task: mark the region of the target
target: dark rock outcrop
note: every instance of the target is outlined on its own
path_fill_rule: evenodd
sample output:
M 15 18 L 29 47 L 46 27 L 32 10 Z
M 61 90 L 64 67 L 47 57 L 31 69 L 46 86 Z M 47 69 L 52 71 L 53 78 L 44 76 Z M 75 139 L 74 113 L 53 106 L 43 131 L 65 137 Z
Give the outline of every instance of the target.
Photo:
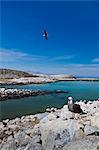
M 23 90 L 19 89 L 10 89 L 0 88 L 0 101 L 6 100 L 9 99 L 24 98 L 22 97 L 36 96 L 41 95 L 56 94 L 67 93 L 69 92 L 59 90 L 53 91 L 48 91 L 34 90 L 25 90 L 21 89 Z

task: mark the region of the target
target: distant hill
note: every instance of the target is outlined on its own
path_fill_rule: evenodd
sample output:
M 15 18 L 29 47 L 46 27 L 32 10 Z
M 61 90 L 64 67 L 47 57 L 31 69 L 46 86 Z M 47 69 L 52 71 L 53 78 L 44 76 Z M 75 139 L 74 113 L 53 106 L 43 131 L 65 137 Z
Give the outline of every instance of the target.
M 27 77 L 39 77 L 37 75 L 33 75 L 33 74 L 22 71 L 15 70 L 9 69 L 0 69 L 0 78 L 5 78 L 9 79 L 14 78 Z

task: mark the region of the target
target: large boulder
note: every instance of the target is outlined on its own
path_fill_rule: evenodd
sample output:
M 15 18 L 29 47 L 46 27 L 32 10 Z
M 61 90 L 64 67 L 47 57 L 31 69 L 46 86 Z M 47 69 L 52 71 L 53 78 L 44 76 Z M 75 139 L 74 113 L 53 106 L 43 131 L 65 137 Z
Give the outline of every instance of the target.
M 95 127 L 88 125 L 86 125 L 84 129 L 85 136 L 86 135 L 95 134 L 93 133 L 98 132 L 99 129 L 98 129 Z
M 13 139 L 11 140 L 10 140 L 4 143 L 3 144 L 1 148 L 1 150 L 16 150 L 17 146 L 16 147 L 16 143 L 14 139 Z
M 93 116 L 95 117 L 91 117 L 91 126 L 95 126 L 95 127 L 99 128 L 99 116 Z
M 90 136 L 86 137 L 82 139 L 70 142 L 64 146 L 63 150 L 98 150 L 98 147 L 99 137 L 93 136 Z
M 72 140 L 75 135 L 75 131 L 76 133 L 80 128 L 84 128 L 83 127 L 82 125 L 78 123 L 78 121 L 73 119 L 63 120 L 59 118 L 58 119 L 50 121 L 45 122 L 47 123 L 42 123 L 40 124 L 41 136 L 42 144 L 46 150 L 51 150 L 56 147 L 56 148 L 60 147 L 61 148 L 70 141 Z
M 51 130 L 50 129 L 45 139 L 43 134 L 42 138 L 42 142 L 44 143 L 42 143 L 45 149 L 48 150 L 52 150 L 54 148 L 58 148 L 58 147 L 62 148 L 64 145 L 70 141 L 70 137 L 69 133 L 67 129 L 60 129 L 62 130 L 55 132 L 57 131 Z
M 22 146 L 26 146 L 29 142 L 31 139 L 30 137 L 23 132 L 19 131 L 18 133 L 14 134 L 15 141 L 18 147 L 19 145 Z

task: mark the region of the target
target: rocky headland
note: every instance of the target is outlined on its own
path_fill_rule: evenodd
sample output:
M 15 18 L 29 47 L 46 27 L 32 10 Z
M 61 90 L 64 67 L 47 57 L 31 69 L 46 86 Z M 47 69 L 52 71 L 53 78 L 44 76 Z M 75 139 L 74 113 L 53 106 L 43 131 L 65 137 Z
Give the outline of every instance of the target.
M 81 107 L 84 113 L 82 114 L 73 114 L 75 113 L 69 111 L 67 105 L 64 105 L 61 109 L 53 108 L 47 108 L 45 113 L 32 115 L 24 116 L 20 118 L 16 118 L 12 120 L 7 119 L 0 122 L 0 149 L 3 150 L 99 150 L 99 102 L 98 100 L 96 101 L 89 101 L 86 103 L 82 101 L 75 103 L 78 103 Z
M 52 91 L 44 90 L 46 91 L 38 90 L 34 90 L 20 89 L 14 89 L 0 88 L 0 101 L 2 101 L 10 99 L 14 99 L 19 98 L 17 99 L 21 98 L 33 96 L 45 95 L 52 94 L 60 94 L 65 93 L 65 94 L 69 92 L 65 91 L 59 90 Z

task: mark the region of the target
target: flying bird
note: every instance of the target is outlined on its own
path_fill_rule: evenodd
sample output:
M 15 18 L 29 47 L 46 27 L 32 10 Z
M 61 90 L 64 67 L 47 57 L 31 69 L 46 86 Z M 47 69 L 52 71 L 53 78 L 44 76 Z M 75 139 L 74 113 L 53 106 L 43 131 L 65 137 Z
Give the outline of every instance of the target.
M 45 30 L 44 30 L 43 35 L 47 41 L 48 38 L 48 32 Z
M 69 111 L 76 113 L 83 113 L 83 112 L 79 104 L 74 104 L 73 102 L 73 98 L 72 97 L 68 97 L 68 107 Z

